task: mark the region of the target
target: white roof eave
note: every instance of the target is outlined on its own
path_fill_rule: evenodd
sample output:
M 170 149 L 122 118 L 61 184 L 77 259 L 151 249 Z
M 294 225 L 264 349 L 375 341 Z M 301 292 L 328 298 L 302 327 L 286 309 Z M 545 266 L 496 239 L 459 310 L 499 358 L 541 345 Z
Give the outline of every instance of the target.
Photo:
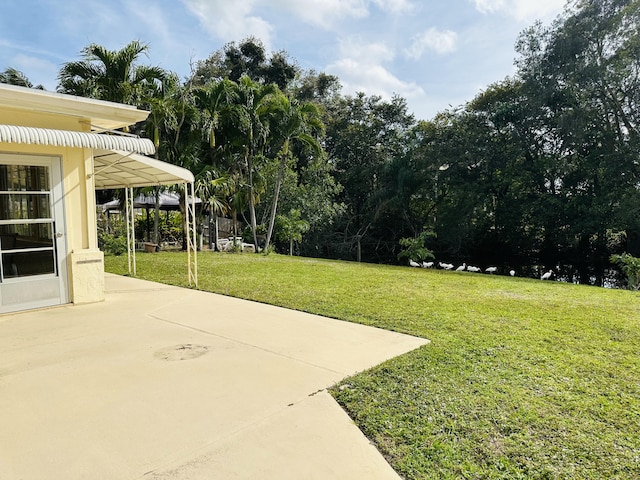
M 116 129 L 131 125 L 146 119 L 150 115 L 148 111 L 138 109 L 134 106 L 42 90 L 4 84 L 0 84 L 0 109 L 5 108 L 77 118 L 80 122 L 87 122 L 92 128 L 105 129 Z

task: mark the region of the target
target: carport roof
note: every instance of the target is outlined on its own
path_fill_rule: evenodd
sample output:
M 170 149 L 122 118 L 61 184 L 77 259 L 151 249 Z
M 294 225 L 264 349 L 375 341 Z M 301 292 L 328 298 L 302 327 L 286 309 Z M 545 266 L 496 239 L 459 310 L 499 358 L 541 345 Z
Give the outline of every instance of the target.
M 108 189 L 140 187 L 162 185 L 170 185 L 178 183 L 194 183 L 194 175 L 187 169 L 139 154 L 118 150 L 94 150 L 94 177 L 96 189 Z
M 142 155 L 136 152 L 151 154 L 155 152 L 155 147 L 151 140 L 130 135 L 120 135 L 62 130 L 11 125 L 0 125 L 0 143 L 9 143 L 58 146 L 77 148 L 92 148 L 94 152 L 94 176 L 96 189 L 109 189 L 139 187 L 194 182 L 194 177 L 191 172 L 183 168 Z

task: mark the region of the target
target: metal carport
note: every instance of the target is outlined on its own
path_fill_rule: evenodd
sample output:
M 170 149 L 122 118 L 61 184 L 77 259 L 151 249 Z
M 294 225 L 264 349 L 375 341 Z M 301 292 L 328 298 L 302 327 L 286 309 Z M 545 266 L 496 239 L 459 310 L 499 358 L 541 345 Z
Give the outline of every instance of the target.
M 187 239 L 188 279 L 189 285 L 197 285 L 198 281 L 197 266 L 195 197 L 194 184 L 194 176 L 190 171 L 181 167 L 135 153 L 118 150 L 94 150 L 94 182 L 96 190 L 125 188 L 125 201 L 128 207 L 127 224 L 127 244 L 128 250 L 129 272 L 136 276 L 134 200 L 133 189 L 141 187 L 167 185 L 184 184 L 185 188 L 184 203 L 187 224 L 186 235 Z
M 184 198 L 187 226 L 188 284 L 197 286 L 197 267 L 194 176 L 189 170 L 141 154 L 155 154 L 155 146 L 151 140 L 115 131 L 109 131 L 101 133 L 63 130 L 15 125 L 0 125 L 0 143 L 58 146 L 93 149 L 93 172 L 88 174 L 89 178 L 93 177 L 95 189 L 115 189 L 124 188 L 129 214 L 127 218 L 127 236 L 129 267 L 129 272 L 136 275 L 135 250 L 135 238 L 133 206 L 133 188 L 151 186 L 185 184 L 185 194 Z

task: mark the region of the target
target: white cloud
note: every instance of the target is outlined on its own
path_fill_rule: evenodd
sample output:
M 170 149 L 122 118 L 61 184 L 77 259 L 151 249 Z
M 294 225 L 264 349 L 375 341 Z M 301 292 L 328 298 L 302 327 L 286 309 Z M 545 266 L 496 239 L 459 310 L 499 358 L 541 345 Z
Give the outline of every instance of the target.
M 261 4 L 265 6 L 276 6 L 283 10 L 292 12 L 298 17 L 305 22 L 325 28 L 329 28 L 334 24 L 347 18 L 354 19 L 358 19 L 367 17 L 369 13 L 368 4 L 367 0 L 308 0 L 304 1 L 296 0 L 261 0 Z
M 278 9 L 282 13 L 291 13 L 304 22 L 313 25 L 326 29 L 330 29 L 336 24 L 347 20 L 362 19 L 368 17 L 373 6 L 389 14 L 398 15 L 411 11 L 414 7 L 410 0 L 244 0 L 240 0 L 233 3 L 223 0 L 182 0 L 192 13 L 196 15 L 211 35 L 228 41 L 252 35 L 257 37 L 268 43 L 273 30 L 272 25 L 264 19 L 267 15 L 262 16 L 258 13 L 260 9 Z
M 341 56 L 355 56 L 364 62 L 371 63 L 389 62 L 395 58 L 395 53 L 392 48 L 382 43 L 370 43 L 365 41 L 361 38 L 352 36 L 341 40 L 339 48 Z
M 381 10 L 394 14 L 400 14 L 412 11 L 415 6 L 408 0 L 372 0 L 373 4 L 377 5 Z
M 341 58 L 326 67 L 326 71 L 338 76 L 343 86 L 344 93 L 352 94 L 358 92 L 363 92 L 368 95 L 378 95 L 385 99 L 390 99 L 395 93 L 409 99 L 424 96 L 424 90 L 416 83 L 403 81 L 394 75 L 384 64 L 392 61 L 395 57 L 394 51 L 382 43 L 366 43 L 356 38 L 350 38 L 342 41 L 340 46 Z
M 530 22 L 537 19 L 548 20 L 560 13 L 568 0 L 473 0 L 469 0 L 475 5 L 477 10 L 485 14 L 504 13 L 512 17 L 521 22 Z
M 455 52 L 457 45 L 457 33 L 450 30 L 442 31 L 435 28 L 429 28 L 429 29 L 413 38 L 412 46 L 405 50 L 405 54 L 410 58 L 418 60 L 426 51 L 431 51 L 439 55 Z
M 182 0 L 189 10 L 198 17 L 203 27 L 211 36 L 227 41 L 239 40 L 253 35 L 261 40 L 269 50 L 271 42 L 272 25 L 262 18 L 251 14 L 255 6 L 259 4 L 259 0 L 242 0 L 231 3 L 225 0 Z
M 516 0 L 514 5 L 511 7 L 512 14 L 518 20 L 528 22 L 539 19 L 547 20 L 555 17 L 562 11 L 566 3 L 566 0 L 539 0 L 535 1 L 527 0 Z
M 187 7 L 199 20 L 202 25 L 212 37 L 219 38 L 225 41 L 239 40 L 250 36 L 254 36 L 262 40 L 269 49 L 274 28 L 259 12 L 260 8 L 278 9 L 281 14 L 291 13 L 304 22 L 324 28 L 329 28 L 338 21 L 342 21 L 346 18 L 355 19 L 365 18 L 369 14 L 367 0 L 308 0 L 304 2 L 297 0 L 242 0 L 232 3 L 225 0 L 181 0 Z
M 292 11 L 305 22 L 326 28 L 330 28 L 334 24 L 349 19 L 358 19 L 365 18 L 370 15 L 371 6 L 375 6 L 386 13 L 397 15 L 411 11 L 414 7 L 410 0 L 307 0 L 303 1 L 297 0 L 260 0 L 266 6 L 278 6 L 284 10 Z
M 483 13 L 494 13 L 505 8 L 506 4 L 506 0 L 471 0 L 476 6 L 477 10 Z

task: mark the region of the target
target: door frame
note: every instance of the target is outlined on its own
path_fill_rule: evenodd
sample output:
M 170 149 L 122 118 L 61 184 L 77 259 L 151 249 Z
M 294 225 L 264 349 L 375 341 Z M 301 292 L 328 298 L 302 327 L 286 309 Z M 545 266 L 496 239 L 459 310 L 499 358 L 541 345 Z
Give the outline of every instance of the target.
M 68 254 L 62 168 L 62 158 L 57 155 L 0 152 L 0 164 L 11 165 L 28 165 L 48 167 L 50 187 L 50 201 L 51 217 L 53 221 L 53 234 L 54 273 L 11 278 L 0 278 L 0 313 L 12 312 L 70 303 L 67 262 Z M 57 279 L 58 295 L 41 299 L 27 299 L 28 295 L 20 302 L 5 304 L 4 299 L 4 290 L 20 291 L 20 297 L 24 296 L 24 288 L 29 288 L 29 284 L 36 289 L 45 283 L 53 286 L 53 279 Z

